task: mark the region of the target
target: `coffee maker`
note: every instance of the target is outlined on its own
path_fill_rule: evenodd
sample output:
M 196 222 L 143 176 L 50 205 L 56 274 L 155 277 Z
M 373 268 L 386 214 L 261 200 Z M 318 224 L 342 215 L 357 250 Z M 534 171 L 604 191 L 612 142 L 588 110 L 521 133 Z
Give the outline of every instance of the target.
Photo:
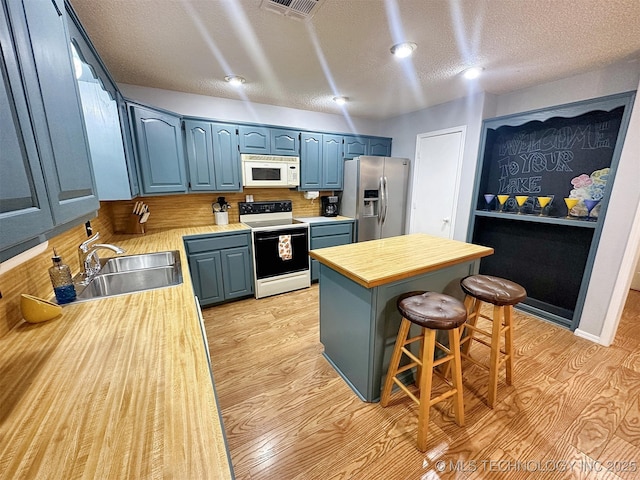
M 322 210 L 322 215 L 326 217 L 334 217 L 338 215 L 339 207 L 338 196 L 321 196 Z

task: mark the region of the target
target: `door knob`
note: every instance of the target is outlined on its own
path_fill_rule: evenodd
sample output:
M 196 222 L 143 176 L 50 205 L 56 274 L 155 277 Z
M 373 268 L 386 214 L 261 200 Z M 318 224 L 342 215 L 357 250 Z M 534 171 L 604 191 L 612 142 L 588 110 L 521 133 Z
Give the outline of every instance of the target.
M 448 223 L 450 222 L 450 218 L 443 218 L 443 223 Z

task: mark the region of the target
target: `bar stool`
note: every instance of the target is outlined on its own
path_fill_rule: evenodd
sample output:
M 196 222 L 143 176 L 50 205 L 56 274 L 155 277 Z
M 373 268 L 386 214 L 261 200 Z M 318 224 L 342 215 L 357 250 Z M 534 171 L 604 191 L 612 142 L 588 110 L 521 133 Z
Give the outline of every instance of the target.
M 400 297 L 397 302 L 397 308 L 403 316 L 381 397 L 381 407 L 387 407 L 394 382 L 419 406 L 417 445 L 419 450 L 426 451 L 426 445 L 430 407 L 435 404 L 454 395 L 453 405 L 456 423 L 460 426 L 464 425 L 464 413 L 460 351 L 460 326 L 465 322 L 467 314 L 462 302 L 450 296 L 434 292 L 411 292 Z M 417 374 L 419 390 L 419 399 L 396 377 L 401 373 L 417 366 Z M 439 375 L 451 387 L 448 391 L 431 399 L 432 373 Z M 447 362 L 453 365 L 452 383 L 433 368 Z M 436 341 L 436 330 L 449 330 L 449 348 Z M 417 341 L 421 342 L 421 353 L 416 357 L 406 346 Z M 412 323 L 421 327 L 421 333 L 414 338 L 407 338 Z M 445 356 L 436 360 L 434 356 L 436 346 L 445 353 Z M 412 361 L 400 368 L 400 362 L 403 353 Z
M 517 283 L 502 278 L 486 275 L 472 275 L 461 280 L 460 285 L 465 294 L 465 307 L 468 313 L 468 320 L 461 330 L 463 335 L 468 334 L 460 339 L 462 358 L 468 360 L 481 367 L 489 370 L 488 406 L 494 409 L 497 393 L 498 374 L 502 365 L 506 364 L 506 384 L 510 386 L 512 382 L 513 360 L 513 329 L 512 318 L 513 306 L 526 298 L 527 294 L 525 289 Z M 490 347 L 490 357 L 488 365 L 472 357 L 469 352 L 471 345 L 474 341 Z M 492 322 L 491 332 L 477 327 L 477 322 L 480 317 Z M 483 303 L 493 305 L 493 315 L 490 317 L 481 313 Z M 475 336 L 476 332 L 490 338 L 490 342 Z M 501 338 L 504 334 L 504 349 L 500 348 Z

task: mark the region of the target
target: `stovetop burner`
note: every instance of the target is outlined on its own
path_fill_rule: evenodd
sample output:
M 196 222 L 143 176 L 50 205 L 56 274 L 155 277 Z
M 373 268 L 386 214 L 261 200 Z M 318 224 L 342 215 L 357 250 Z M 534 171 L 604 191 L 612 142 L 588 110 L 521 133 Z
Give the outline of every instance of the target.
M 245 224 L 252 228 L 257 228 L 277 226 L 288 225 L 296 224 L 301 222 L 290 219 L 282 219 L 278 220 L 253 221 L 244 221 Z
M 276 201 L 250 202 L 239 202 L 240 221 L 254 230 L 273 230 L 291 227 L 308 227 L 308 224 L 294 220 L 292 212 L 292 200 L 278 200 Z

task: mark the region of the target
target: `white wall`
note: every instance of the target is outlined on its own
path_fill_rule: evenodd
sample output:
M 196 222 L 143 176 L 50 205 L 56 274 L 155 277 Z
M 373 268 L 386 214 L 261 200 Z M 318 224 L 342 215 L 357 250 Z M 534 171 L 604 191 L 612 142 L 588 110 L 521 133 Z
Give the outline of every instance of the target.
M 459 199 L 453 229 L 455 239 L 466 240 L 470 212 L 471 198 L 475 177 L 480 135 L 486 95 L 482 92 L 468 97 L 389 119 L 383 122 L 381 126 L 385 136 L 393 137 L 392 154 L 396 157 L 405 157 L 411 159 L 413 168 L 416 152 L 416 140 L 418 134 L 466 125 L 466 140 L 464 148 Z M 411 199 L 411 192 L 408 192 L 408 198 Z
M 375 120 L 348 118 L 342 115 L 329 114 L 263 104 L 207 96 L 126 84 L 118 84 L 125 98 L 168 110 L 183 115 L 209 118 L 220 121 L 233 122 L 261 123 L 265 124 L 290 127 L 303 130 L 335 132 L 342 133 L 357 133 L 367 135 L 381 135 L 380 122 Z
M 637 89 L 640 72 L 640 63 L 631 61 L 615 64 L 586 73 L 516 91 L 511 93 L 497 96 L 495 116 L 500 116 L 569 103 L 633 90 Z

